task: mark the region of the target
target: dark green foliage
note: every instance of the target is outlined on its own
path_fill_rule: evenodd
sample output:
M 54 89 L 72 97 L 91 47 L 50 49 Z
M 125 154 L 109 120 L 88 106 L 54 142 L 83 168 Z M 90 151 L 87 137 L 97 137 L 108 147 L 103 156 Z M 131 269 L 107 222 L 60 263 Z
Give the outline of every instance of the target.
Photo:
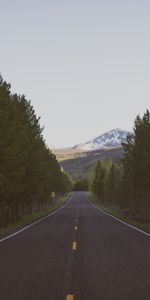
M 107 160 L 99 162 L 99 160 L 95 169 L 95 174 L 93 180 L 92 189 L 93 191 L 101 201 L 106 202 L 110 202 L 114 204 L 118 203 L 119 199 L 120 190 L 121 182 L 121 164 L 117 163 L 115 164 L 110 160 Z
M 87 179 L 78 179 L 75 184 L 74 187 L 74 191 L 88 191 L 89 188 Z
M 93 181 L 93 190 L 96 195 L 103 201 L 109 203 L 113 205 L 119 205 L 125 213 L 133 217 L 146 223 L 150 221 L 150 114 L 148 110 L 147 110 L 143 117 L 137 116 L 134 125 L 134 130 L 133 134 L 129 134 L 126 142 L 123 146 L 125 154 L 123 159 L 119 162 L 107 167 L 107 165 L 103 163 L 98 162 L 95 171 L 95 175 Z
M 100 198 L 103 199 L 104 195 L 104 182 L 105 174 L 105 170 L 101 163 L 100 162 L 99 160 L 95 169 L 95 176 L 93 182 L 93 190 L 96 195 Z
M 124 171 L 124 191 L 127 196 L 129 204 L 130 210 L 132 210 L 136 218 L 146 222 L 150 221 L 150 114 L 148 110 L 147 110 L 143 117 L 137 116 L 134 126 L 134 132 L 133 136 L 128 137 L 127 143 L 124 146 L 125 151 L 126 155 L 123 161 Z
M 51 192 L 65 192 L 68 188 L 69 184 L 69 180 L 66 174 L 61 171 L 57 161 L 55 155 L 51 153 L 45 144 L 42 134 L 42 130 L 39 123 L 39 118 L 36 117 L 35 112 L 30 102 L 25 99 L 25 96 L 12 95 L 10 90 L 11 86 L 3 81 L 2 77 L 0 77 L 0 223 L 2 224 L 4 218 L 6 223 L 7 223 L 20 217 L 20 211 L 24 207 L 31 207 L 33 203 L 41 205 L 45 203 L 50 198 Z

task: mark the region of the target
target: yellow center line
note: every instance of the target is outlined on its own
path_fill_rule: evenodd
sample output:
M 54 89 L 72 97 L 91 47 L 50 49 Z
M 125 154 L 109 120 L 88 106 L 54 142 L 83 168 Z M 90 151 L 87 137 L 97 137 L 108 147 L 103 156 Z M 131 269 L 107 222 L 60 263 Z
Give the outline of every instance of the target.
M 66 298 L 66 300 L 73 300 L 74 298 L 74 296 L 70 294 L 68 294 Z
M 77 248 L 77 242 L 75 240 L 72 244 L 72 250 L 76 250 Z

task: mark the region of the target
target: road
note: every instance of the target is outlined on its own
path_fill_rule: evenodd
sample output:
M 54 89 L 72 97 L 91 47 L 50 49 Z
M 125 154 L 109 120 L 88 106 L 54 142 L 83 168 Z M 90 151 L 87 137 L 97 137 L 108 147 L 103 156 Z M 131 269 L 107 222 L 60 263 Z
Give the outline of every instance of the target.
M 87 199 L 85 193 L 81 192 L 75 192 L 67 205 L 55 214 L 37 224 L 14 236 L 0 243 L 0 300 L 84 300 L 118 300 L 133 300 L 150 299 L 150 237 L 143 234 L 123 224 L 95 208 Z

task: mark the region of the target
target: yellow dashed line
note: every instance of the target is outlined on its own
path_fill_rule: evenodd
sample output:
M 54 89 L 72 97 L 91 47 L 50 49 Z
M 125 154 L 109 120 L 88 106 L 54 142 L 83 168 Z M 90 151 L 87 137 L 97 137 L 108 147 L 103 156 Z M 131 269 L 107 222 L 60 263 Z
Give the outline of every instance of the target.
M 66 300 L 73 300 L 74 298 L 74 296 L 70 294 L 68 294 L 66 298 Z
M 77 248 L 77 242 L 75 240 L 72 244 L 72 250 L 76 250 Z

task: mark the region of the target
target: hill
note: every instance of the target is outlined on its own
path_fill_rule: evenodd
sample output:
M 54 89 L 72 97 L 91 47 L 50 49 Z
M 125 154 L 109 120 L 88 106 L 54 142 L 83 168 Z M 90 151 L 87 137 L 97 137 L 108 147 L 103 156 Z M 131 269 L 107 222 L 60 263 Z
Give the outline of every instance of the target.
M 113 161 L 116 161 L 122 157 L 123 157 L 123 150 L 122 146 L 121 146 L 114 148 L 108 148 L 100 149 L 92 151 L 83 151 L 76 149 L 67 149 L 53 150 L 53 151 L 57 158 L 61 166 L 65 171 L 75 179 L 79 177 L 79 176 L 83 177 L 83 178 L 87 176 L 98 160 L 103 160 L 108 158 L 112 158 Z
M 113 147 L 115 148 L 122 145 L 122 143 L 126 141 L 126 139 L 128 132 L 124 130 L 118 128 L 107 132 L 85 143 L 79 144 L 74 147 L 74 149 L 81 151 L 90 151 L 107 148 L 111 148 Z

